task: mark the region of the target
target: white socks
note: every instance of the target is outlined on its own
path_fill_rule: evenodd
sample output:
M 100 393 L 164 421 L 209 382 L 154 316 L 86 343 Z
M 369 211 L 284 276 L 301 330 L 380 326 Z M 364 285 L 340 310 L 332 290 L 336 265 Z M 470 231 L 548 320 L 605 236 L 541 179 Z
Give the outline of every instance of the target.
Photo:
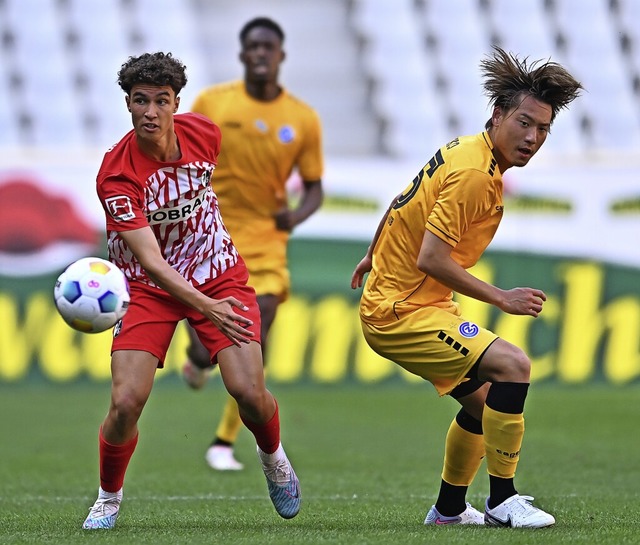
M 99 491 L 98 498 L 101 499 L 108 500 L 112 499 L 116 499 L 118 502 L 122 500 L 123 492 L 123 488 L 116 492 L 108 492 L 99 487 Z

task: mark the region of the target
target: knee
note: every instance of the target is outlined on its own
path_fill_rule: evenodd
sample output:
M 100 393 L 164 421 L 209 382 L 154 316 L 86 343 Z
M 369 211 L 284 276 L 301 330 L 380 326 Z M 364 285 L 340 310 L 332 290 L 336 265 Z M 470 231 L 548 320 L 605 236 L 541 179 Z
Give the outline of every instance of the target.
M 480 363 L 479 375 L 482 380 L 493 382 L 517 382 L 526 383 L 530 382 L 531 363 L 529 357 L 519 348 L 508 343 L 503 342 L 495 347 L 495 351 L 487 352 Z
M 256 387 L 252 387 L 248 388 L 244 387 L 238 387 L 229 392 L 232 397 L 234 397 L 242 413 L 253 415 L 261 415 L 267 412 L 266 410 L 268 407 L 271 396 L 266 389 L 260 389 Z
M 531 362 L 529 358 L 521 349 L 514 347 L 514 351 L 510 358 L 510 363 L 507 367 L 507 371 L 508 375 L 507 380 L 511 382 L 530 382 Z
M 119 429 L 124 430 L 136 424 L 142 412 L 146 400 L 140 398 L 133 393 L 129 392 L 113 393 L 110 412 L 115 424 Z

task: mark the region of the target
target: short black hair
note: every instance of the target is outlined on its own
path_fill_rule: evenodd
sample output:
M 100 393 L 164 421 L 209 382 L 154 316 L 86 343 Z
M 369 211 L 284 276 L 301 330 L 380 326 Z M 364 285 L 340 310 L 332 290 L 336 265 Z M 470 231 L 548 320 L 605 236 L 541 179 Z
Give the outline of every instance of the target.
M 284 43 L 285 35 L 280 25 L 273 20 L 267 17 L 257 17 L 247 22 L 242 28 L 239 34 L 241 44 L 243 44 L 249 32 L 255 28 L 266 28 L 275 32 L 278 36 L 281 43 Z
M 155 52 L 157 53 L 145 53 L 138 56 L 130 56 L 127 61 L 123 63 L 118 73 L 118 83 L 128 96 L 136 84 L 147 84 L 157 86 L 170 86 L 177 96 L 187 82 L 186 67 L 181 61 L 173 57 L 171 53 Z

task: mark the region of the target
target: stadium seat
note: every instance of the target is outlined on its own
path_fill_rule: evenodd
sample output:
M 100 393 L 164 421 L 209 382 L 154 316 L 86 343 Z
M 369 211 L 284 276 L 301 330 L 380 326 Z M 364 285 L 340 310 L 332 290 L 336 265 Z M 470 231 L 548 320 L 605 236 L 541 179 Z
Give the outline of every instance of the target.
M 584 4 L 575 0 L 565 0 L 556 4 L 555 13 L 558 25 L 567 36 L 566 62 L 585 87 L 585 92 L 580 100 L 593 122 L 593 128 L 586 145 L 592 149 L 609 150 L 613 149 L 630 151 L 638 149 L 640 130 L 640 109 L 633 93 L 632 78 L 626 65 L 616 33 L 613 16 L 603 2 L 594 3 L 593 9 L 585 10 Z
M 3 127 L 0 131 L 0 147 L 14 148 L 20 145 L 19 135 L 18 120 L 11 96 L 6 80 L 3 79 L 0 83 L 0 127 Z
M 490 114 L 482 88 L 478 64 L 494 43 L 529 59 L 551 58 L 568 66 L 584 84 L 587 92 L 567 112 L 563 112 L 552 129 L 556 149 L 569 153 L 612 148 L 632 153 L 638 149 L 640 135 L 640 0 L 597 0 L 586 9 L 584 0 L 353 0 L 338 3 L 318 1 L 274 0 L 263 13 L 281 21 L 287 32 L 287 44 L 295 44 L 282 68 L 283 80 L 290 91 L 311 103 L 322 115 L 328 151 L 341 154 L 377 152 L 378 141 L 392 155 L 420 155 L 453 136 L 480 131 Z M 3 33 L 0 99 L 10 93 L 11 112 L 0 106 L 1 146 L 19 143 L 49 146 L 71 144 L 109 146 L 131 126 L 116 79 L 117 71 L 129 55 L 151 50 L 171 51 L 186 64 L 189 83 L 182 94 L 182 112 L 189 108 L 196 93 L 207 84 L 242 77 L 237 36 L 240 25 L 263 9 L 261 0 L 231 0 L 180 2 L 173 0 L 1 0 L 0 20 Z M 351 6 L 351 27 L 346 17 Z M 360 58 L 358 43 L 365 43 Z M 60 104 L 52 113 L 51 103 Z M 40 94 L 47 89 L 46 100 Z
M 26 142 L 32 145 L 47 146 L 80 145 L 83 141 L 82 127 L 80 121 L 80 111 L 71 78 L 69 62 L 65 54 L 59 17 L 51 1 L 23 0 L 19 2 L 14 1 L 7 4 L 7 22 L 16 34 L 15 45 L 8 60 L 22 80 L 18 103 L 22 105 L 32 121 L 28 127 Z M 33 62 L 40 59 L 44 62 Z
M 366 69 L 377 83 L 373 99 L 376 109 L 389 123 L 384 135 L 385 148 L 394 155 L 420 158 L 422 160 L 447 139 L 445 119 L 441 114 L 443 108 L 442 97 L 437 95 L 427 53 L 422 42 L 420 28 L 415 20 L 412 3 L 407 1 L 397 2 L 390 6 L 388 2 L 367 0 L 357 3 L 355 24 L 366 38 L 364 57 Z M 394 24 L 387 24 L 392 19 Z
M 538 59 L 545 59 L 554 56 L 555 50 L 553 40 L 553 29 L 545 15 L 542 4 L 539 0 L 519 0 L 515 2 L 511 0 L 491 0 L 489 4 L 490 17 L 493 24 L 493 28 L 500 39 L 500 46 L 506 50 L 517 54 L 522 57 L 528 57 L 533 60 Z M 517 24 L 520 20 L 521 24 Z
M 469 4 L 461 0 L 430 0 L 425 7 L 422 17 L 425 25 L 435 38 L 436 61 L 446 82 L 445 95 L 449 110 L 455 122 L 449 129 L 449 136 L 454 137 L 465 134 L 472 134 L 481 131 L 490 115 L 487 99 L 483 94 L 479 65 L 480 61 L 490 50 L 490 38 L 486 26 L 477 22 L 480 14 L 476 9 L 469 9 Z

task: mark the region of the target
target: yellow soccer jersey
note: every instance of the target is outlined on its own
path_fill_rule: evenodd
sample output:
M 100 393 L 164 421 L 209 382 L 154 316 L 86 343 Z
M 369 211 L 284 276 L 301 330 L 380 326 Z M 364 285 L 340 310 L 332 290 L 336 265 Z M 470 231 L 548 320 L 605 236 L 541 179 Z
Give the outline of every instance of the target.
M 293 170 L 297 170 L 304 181 L 319 181 L 323 173 L 323 159 L 321 143 L 321 126 L 318 114 L 309 106 L 283 90 L 276 100 L 265 102 L 255 100 L 246 93 L 244 82 L 237 81 L 212 86 L 204 90 L 196 97 L 192 110 L 205 115 L 220 127 L 222 134 L 221 150 L 212 181 L 212 185 L 218 197 L 223 220 L 252 274 L 257 270 L 286 266 L 286 243 L 289 235 L 285 232 L 276 230 L 273 215 L 287 203 L 286 183 Z
M 419 270 L 416 263 L 426 229 L 453 247 L 451 258 L 466 269 L 476 263 L 494 236 L 503 214 L 502 177 L 492 152 L 493 145 L 487 131 L 476 135 L 457 138 L 440 149 L 406 189 L 397 203 L 391 210 L 375 247 L 373 255 L 373 267 L 366 281 L 360 307 L 361 316 L 365 321 L 383 323 L 397 319 L 401 315 L 424 306 L 432 305 L 457 313 L 451 290 Z

